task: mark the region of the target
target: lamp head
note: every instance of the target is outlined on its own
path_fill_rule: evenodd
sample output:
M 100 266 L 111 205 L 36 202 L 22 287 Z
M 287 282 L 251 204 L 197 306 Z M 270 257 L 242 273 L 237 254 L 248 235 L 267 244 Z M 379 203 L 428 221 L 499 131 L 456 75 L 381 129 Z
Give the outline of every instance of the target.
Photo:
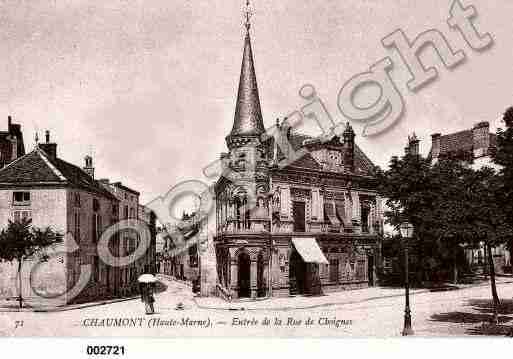
M 400 229 L 401 235 L 403 238 L 412 238 L 413 236 L 414 228 L 412 224 L 408 222 L 404 222 L 400 225 Z

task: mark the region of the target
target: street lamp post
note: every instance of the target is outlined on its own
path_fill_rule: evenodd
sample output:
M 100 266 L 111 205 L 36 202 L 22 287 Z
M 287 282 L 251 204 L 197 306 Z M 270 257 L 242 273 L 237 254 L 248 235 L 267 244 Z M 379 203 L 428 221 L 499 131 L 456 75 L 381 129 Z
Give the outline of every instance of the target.
M 405 248 L 404 252 L 405 256 L 405 306 L 404 323 L 404 327 L 402 333 L 403 336 L 409 336 L 414 334 L 411 324 L 411 313 L 409 299 L 409 269 L 408 246 L 408 239 L 412 237 L 414 229 L 412 223 L 405 222 L 400 226 L 401 236 L 403 237 L 404 241 Z

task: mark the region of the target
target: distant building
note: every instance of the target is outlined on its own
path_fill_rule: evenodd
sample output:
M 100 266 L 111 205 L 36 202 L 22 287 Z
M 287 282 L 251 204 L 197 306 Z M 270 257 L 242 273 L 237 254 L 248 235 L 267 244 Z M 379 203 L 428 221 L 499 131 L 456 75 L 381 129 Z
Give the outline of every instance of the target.
M 24 155 L 25 155 L 25 149 L 22 131 L 21 130 L 21 125 L 17 124 L 13 124 L 11 116 L 8 116 L 8 127 L 7 131 L 0 131 L 0 168 L 2 168 L 11 162 Z
M 161 271 L 165 274 L 176 278 L 180 280 L 191 282 L 199 278 L 200 273 L 198 244 L 190 240 L 195 239 L 200 229 L 194 214 L 190 215 L 183 213 L 182 222 L 173 225 L 169 224 L 166 227 L 160 234 L 160 240 L 164 245 L 162 256 L 163 260 L 161 266 Z M 183 237 L 183 244 L 178 248 L 169 233 L 180 233 Z
M 117 198 L 119 204 L 118 209 L 120 221 L 135 219 L 141 219 L 139 216 L 139 197 L 141 193 L 124 185 L 120 182 L 111 182 L 107 179 L 100 179 L 99 183 L 114 196 Z M 148 257 L 152 248 L 149 248 L 145 255 L 127 266 L 119 268 L 119 286 L 122 293 L 126 295 L 137 293 L 138 289 L 138 285 L 137 278 L 147 270 L 147 266 L 149 261 Z M 121 230 L 118 232 L 119 240 L 119 249 L 120 257 L 124 257 L 128 256 L 135 251 L 139 244 L 139 234 L 132 230 Z M 84 170 L 94 173 L 91 156 L 86 157 L 86 166 Z
M 57 257 L 42 265 L 41 277 L 33 284 L 38 292 L 60 294 L 73 287 L 81 273 L 81 266 L 89 266 L 92 274 L 86 288 L 74 299 L 65 297 L 62 304 L 69 302 L 85 302 L 102 298 L 110 298 L 119 295 L 115 270 L 101 261 L 96 250 L 98 242 L 104 230 L 118 221 L 118 199 L 80 168 L 60 159 L 57 152 L 57 144 L 50 141 L 50 134 L 47 130 L 45 143 L 40 143 L 33 151 L 20 157 L 0 170 L 0 226 L 4 229 L 9 220 L 14 221 L 24 218 L 31 218 L 34 226 L 42 228 L 49 226 L 62 233 L 72 235 L 79 248 L 71 252 L 70 241 L 65 240 Z M 17 296 L 16 281 L 16 263 L 1 263 L 0 268 L 0 297 Z M 24 296 L 33 297 L 37 295 L 30 287 L 30 266 L 26 265 L 23 269 Z M 62 252 L 67 248 L 69 253 Z
M 497 137 L 495 133 L 491 133 L 489 122 L 480 122 L 472 128 L 450 134 L 444 134 L 436 133 L 432 135 L 432 143 L 429 155 L 432 159 L 435 162 L 442 158 L 450 157 L 459 159 L 473 168 L 478 169 L 485 166 L 498 169 L 498 167 L 493 161 L 491 157 L 491 153 L 497 146 Z M 470 266 L 479 270 L 486 262 L 486 252 L 482 243 L 481 245 L 475 248 L 468 247 L 465 251 L 467 261 Z M 498 273 L 502 273 L 505 266 L 511 266 L 511 255 L 504 245 L 495 247 L 491 249 L 494 257 L 494 263 Z
M 157 264 L 156 260 L 157 256 L 157 245 L 156 241 L 157 233 L 157 219 L 156 214 L 152 210 L 145 206 L 139 205 L 138 209 L 139 215 L 139 219 L 147 224 L 150 234 L 150 243 L 145 258 L 146 261 L 144 265 L 144 269 L 145 273 L 157 273 Z
M 157 228 L 156 237 L 156 272 L 159 273 L 165 273 L 165 269 L 164 267 L 165 263 L 164 258 L 167 239 L 166 238 L 166 232 L 160 227 Z
M 443 135 L 439 133 L 432 134 L 432 145 L 429 155 L 435 163 L 439 158 L 450 157 L 457 158 L 467 163 L 476 169 L 485 166 L 497 168 L 490 156 L 491 152 L 497 145 L 497 138 L 495 133 L 491 133 L 489 122 L 480 122 L 470 129 Z

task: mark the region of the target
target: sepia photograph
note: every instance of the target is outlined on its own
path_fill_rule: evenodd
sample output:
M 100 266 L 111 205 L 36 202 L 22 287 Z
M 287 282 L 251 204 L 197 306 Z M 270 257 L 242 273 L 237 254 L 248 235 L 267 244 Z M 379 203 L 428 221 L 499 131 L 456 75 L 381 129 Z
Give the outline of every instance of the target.
M 239 338 L 353 338 L 406 340 L 412 338 L 512 340 L 513 334 L 513 38 L 513 3 L 509 0 L 371 0 L 261 1 L 257 0 L 189 1 L 167 0 L 2 0 L 0 4 L 0 347 L 9 338 L 84 338 L 80 353 L 90 356 L 125 356 L 128 347 L 114 338 Z M 114 339 L 111 345 L 96 345 L 91 339 Z

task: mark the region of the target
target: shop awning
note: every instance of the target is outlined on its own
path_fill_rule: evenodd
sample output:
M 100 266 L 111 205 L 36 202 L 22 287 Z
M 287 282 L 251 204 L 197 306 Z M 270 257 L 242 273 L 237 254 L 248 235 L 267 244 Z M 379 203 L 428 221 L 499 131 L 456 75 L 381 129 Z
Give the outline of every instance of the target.
M 292 241 L 296 249 L 306 263 L 310 263 L 329 264 L 321 249 L 316 242 L 315 238 L 292 238 Z

